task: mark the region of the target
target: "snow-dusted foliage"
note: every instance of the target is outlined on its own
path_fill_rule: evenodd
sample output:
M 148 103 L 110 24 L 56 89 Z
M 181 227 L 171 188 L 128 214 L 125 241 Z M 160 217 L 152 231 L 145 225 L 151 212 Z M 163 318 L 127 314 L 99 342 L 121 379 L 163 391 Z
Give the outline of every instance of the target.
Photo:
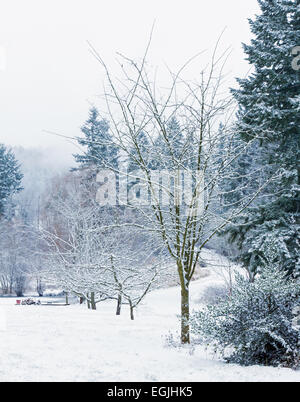
M 257 175 L 258 180 L 263 176 L 267 179 L 272 179 L 264 189 L 260 198 L 228 227 L 232 241 L 236 241 L 240 248 L 239 260 L 247 267 L 252 280 L 263 264 L 265 245 L 277 241 L 277 262 L 292 275 L 300 275 L 299 247 L 300 229 L 300 172 L 299 168 L 300 150 L 299 80 L 300 73 L 292 67 L 292 49 L 299 44 L 300 17 L 298 0 L 278 0 L 274 1 L 258 0 L 262 13 L 250 22 L 251 31 L 254 35 L 250 45 L 243 45 L 247 59 L 253 67 L 252 73 L 246 79 L 238 79 L 239 88 L 232 91 L 238 104 L 237 123 L 238 140 L 248 144 L 251 151 L 248 159 L 241 158 L 235 162 L 239 165 L 240 177 L 247 185 L 239 197 L 244 197 L 251 189 L 253 182 L 248 183 L 244 178 L 248 172 L 262 172 L 262 176 Z M 225 183 L 227 188 L 234 188 L 239 177 L 234 177 Z
M 158 247 L 153 241 L 138 229 L 128 226 L 128 217 L 124 217 L 121 211 L 99 206 L 92 195 L 90 183 L 81 172 L 65 177 L 49 200 L 40 232 L 45 244 L 44 262 L 48 267 L 45 273 L 47 280 L 66 291 L 86 299 L 91 309 L 96 309 L 97 303 L 107 299 L 117 299 L 117 314 L 120 314 L 122 304 L 128 304 L 130 308 L 130 317 L 134 319 L 134 309 L 153 287 L 158 276 L 158 268 L 162 265 Z
M 83 154 L 78 154 L 74 155 L 76 161 L 80 166 L 81 169 L 97 165 L 97 167 L 105 167 L 108 160 L 112 166 L 116 167 L 118 158 L 118 148 L 112 145 L 110 139 L 110 134 L 108 121 L 102 118 L 101 117 L 96 107 L 92 107 L 89 112 L 89 117 L 81 128 L 83 137 L 77 137 L 78 144 L 86 148 L 86 152 Z
M 5 221 L 0 224 L 0 290 L 3 295 L 10 294 L 11 296 L 14 292 L 17 296 L 22 296 L 25 292 L 28 280 L 32 273 L 37 245 L 37 238 L 33 230 L 14 221 L 10 222 Z
M 22 176 L 19 165 L 14 155 L 11 150 L 6 148 L 4 145 L 0 144 L 0 218 L 4 213 L 6 208 L 12 196 L 21 190 L 21 184 Z
M 246 365 L 260 364 L 265 365 L 282 365 L 295 368 L 300 366 L 300 327 L 294 326 L 295 308 L 300 305 L 300 283 L 294 279 L 287 278 L 286 273 L 270 260 L 256 277 L 255 282 L 251 282 L 244 276 L 237 273 L 231 296 L 219 304 L 209 305 L 202 310 L 194 313 L 192 317 L 192 324 L 193 332 L 205 342 L 214 346 L 216 350 L 221 351 L 226 361 Z

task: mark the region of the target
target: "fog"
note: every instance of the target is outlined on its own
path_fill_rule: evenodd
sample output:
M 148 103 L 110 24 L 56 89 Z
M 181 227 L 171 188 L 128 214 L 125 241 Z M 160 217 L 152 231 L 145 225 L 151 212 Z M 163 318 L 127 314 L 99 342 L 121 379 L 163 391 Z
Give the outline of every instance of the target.
M 146 45 L 153 22 L 155 26 L 149 57 L 153 65 L 161 65 L 166 62 L 170 68 L 175 69 L 193 55 L 202 50 L 212 48 L 220 34 L 225 29 L 221 43 L 221 48 L 232 47 L 227 69 L 230 74 L 228 85 L 234 85 L 234 77 L 246 74 L 248 66 L 243 57 L 241 42 L 249 42 L 250 36 L 247 18 L 253 16 L 258 10 L 257 1 L 217 0 L 211 2 L 195 0 L 185 1 L 121 1 L 114 0 L 108 2 L 92 0 L 83 1 L 57 0 L 47 1 L 27 0 L 1 0 L 0 10 L 0 142 L 14 146 L 37 147 L 64 149 L 68 155 L 77 150 L 63 138 L 47 133 L 50 131 L 67 136 L 80 135 L 80 127 L 86 118 L 90 104 L 100 104 L 98 95 L 102 92 L 103 71 L 89 51 L 87 40 L 91 42 L 106 60 L 114 60 L 116 50 L 135 58 L 141 56 Z

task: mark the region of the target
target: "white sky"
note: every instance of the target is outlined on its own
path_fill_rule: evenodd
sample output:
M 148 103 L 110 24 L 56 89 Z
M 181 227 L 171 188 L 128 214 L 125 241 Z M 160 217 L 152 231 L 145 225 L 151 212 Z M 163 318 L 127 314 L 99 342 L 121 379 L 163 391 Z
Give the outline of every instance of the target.
M 227 27 L 222 39 L 222 47 L 232 46 L 233 50 L 228 65 L 233 76 L 243 76 L 249 68 L 243 60 L 242 42 L 249 42 L 250 32 L 247 19 L 260 11 L 256 0 L 111 0 L 0 0 L 0 141 L 11 145 L 69 147 L 63 139 L 44 133 L 43 130 L 50 130 L 69 136 L 79 135 L 81 126 L 87 116 L 90 103 L 97 102 L 97 95 L 101 94 L 103 78 L 103 71 L 89 52 L 86 41 L 89 40 L 105 58 L 111 58 L 119 51 L 135 58 L 141 56 L 147 42 L 153 21 L 156 20 L 150 55 L 153 65 L 167 63 L 171 68 L 175 68 L 201 50 L 213 47 L 222 30 Z

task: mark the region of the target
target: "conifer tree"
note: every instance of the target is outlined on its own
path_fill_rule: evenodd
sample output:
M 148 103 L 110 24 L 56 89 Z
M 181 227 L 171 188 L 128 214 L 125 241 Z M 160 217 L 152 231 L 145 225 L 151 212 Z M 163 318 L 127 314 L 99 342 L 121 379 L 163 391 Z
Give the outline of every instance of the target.
M 291 50 L 299 44 L 300 20 L 300 0 L 258 0 L 262 13 L 250 22 L 251 31 L 255 36 L 250 45 L 243 45 L 247 58 L 254 70 L 248 78 L 238 80 L 239 88 L 232 91 L 239 107 L 237 117 L 237 129 L 241 140 L 249 144 L 249 148 L 258 147 L 258 152 L 252 152 L 251 161 L 247 163 L 246 170 L 262 169 L 267 178 L 275 177 L 266 188 L 259 198 L 229 229 L 231 240 L 237 242 L 241 249 L 241 258 L 253 277 L 262 265 L 265 258 L 263 250 L 266 244 L 276 242 L 277 246 L 277 257 L 280 266 L 291 274 L 300 275 L 299 241 L 300 237 L 300 129 L 300 98 L 299 94 L 300 84 L 300 72 L 293 69 Z M 254 146 L 255 138 L 259 141 Z
M 186 157 L 184 147 L 185 139 L 181 129 L 178 121 L 176 117 L 172 117 L 168 123 L 166 127 L 167 131 L 168 140 L 166 141 L 162 133 L 156 138 L 154 145 L 155 153 L 155 157 L 152 164 L 154 169 L 172 169 L 181 167 L 186 165 Z
M 78 137 L 77 140 L 79 144 L 85 148 L 85 154 L 78 154 L 74 155 L 75 160 L 80 165 L 80 169 L 95 166 L 98 168 L 103 168 L 109 164 L 113 167 L 117 167 L 118 153 L 116 148 L 111 145 L 111 142 L 108 122 L 104 119 L 101 119 L 98 110 L 94 107 L 92 107 L 89 112 L 89 117 L 86 121 L 81 130 L 85 137 Z
M 12 196 L 21 190 L 21 181 L 23 176 L 20 171 L 20 167 L 12 151 L 8 149 L 2 144 L 0 144 L 0 217 L 3 216 L 10 201 Z

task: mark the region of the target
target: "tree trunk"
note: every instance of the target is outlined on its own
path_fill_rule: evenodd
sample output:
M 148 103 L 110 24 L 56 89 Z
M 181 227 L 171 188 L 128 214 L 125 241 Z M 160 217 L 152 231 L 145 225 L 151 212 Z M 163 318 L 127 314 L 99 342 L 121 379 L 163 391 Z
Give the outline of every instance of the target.
M 38 294 L 39 297 L 43 297 L 43 286 L 42 282 L 40 278 L 37 278 L 36 282 L 37 280 L 36 290 Z
M 122 296 L 120 293 L 118 296 L 117 306 L 116 315 L 120 315 L 121 313 L 122 297 Z
M 93 292 L 91 292 L 91 308 L 92 310 L 96 310 L 95 295 L 95 293 Z
M 131 300 L 129 300 L 130 312 L 130 316 L 131 320 L 134 320 L 134 311 L 133 308 L 134 310 Z
M 190 343 L 190 339 L 189 314 L 189 288 L 187 287 L 183 287 L 182 285 L 181 290 L 181 342 L 182 344 L 186 344 Z
M 89 310 L 91 306 L 90 307 L 89 295 L 88 293 L 86 298 L 87 302 L 87 306 Z
M 68 292 L 65 292 L 65 300 L 67 306 L 69 303 L 68 296 Z

